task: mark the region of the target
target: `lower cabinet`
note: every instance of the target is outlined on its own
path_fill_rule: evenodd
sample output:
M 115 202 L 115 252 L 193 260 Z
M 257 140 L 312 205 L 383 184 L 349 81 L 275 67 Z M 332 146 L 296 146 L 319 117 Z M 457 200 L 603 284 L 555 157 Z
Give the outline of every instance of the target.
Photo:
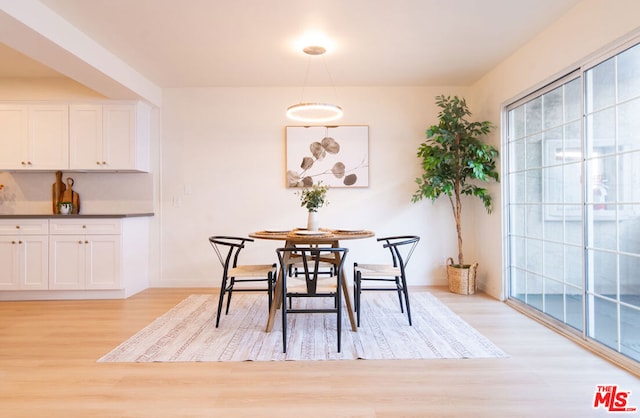
M 118 289 L 122 288 L 120 270 L 120 235 L 50 235 L 49 240 L 49 289 Z
M 41 290 L 48 289 L 48 235 L 0 235 L 0 290 Z
M 148 263 L 149 221 L 147 217 L 95 218 L 57 218 L 34 220 L 0 220 L 0 300 L 46 299 L 123 298 L 148 288 Z

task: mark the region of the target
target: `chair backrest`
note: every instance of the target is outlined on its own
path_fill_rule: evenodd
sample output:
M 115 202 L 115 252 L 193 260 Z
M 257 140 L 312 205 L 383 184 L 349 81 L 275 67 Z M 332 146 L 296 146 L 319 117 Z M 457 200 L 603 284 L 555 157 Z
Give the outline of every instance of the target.
M 334 264 L 336 275 L 342 276 L 343 268 L 348 248 L 324 247 L 315 246 L 313 247 L 304 247 L 296 246 L 294 247 L 285 247 L 276 249 L 280 265 L 281 271 L 286 272 L 288 267 L 285 260 L 289 259 L 289 263 L 296 263 L 302 266 L 298 272 L 306 281 L 308 290 L 310 294 L 315 294 L 316 287 L 319 274 L 323 274 L 319 271 L 322 267 L 321 262 L 328 262 Z
M 229 236 L 209 236 L 209 241 L 216 253 L 224 270 L 224 274 L 227 274 L 229 269 L 237 266 L 238 259 L 240 252 L 245 246 L 245 242 L 253 242 L 254 240 L 250 238 Z
M 410 259 L 420 239 L 420 236 L 408 235 L 404 235 L 400 236 L 394 236 L 378 238 L 377 240 L 380 242 L 384 241 L 383 248 L 389 248 L 393 261 L 393 266 L 398 268 L 399 266 L 404 275 L 404 270 Z

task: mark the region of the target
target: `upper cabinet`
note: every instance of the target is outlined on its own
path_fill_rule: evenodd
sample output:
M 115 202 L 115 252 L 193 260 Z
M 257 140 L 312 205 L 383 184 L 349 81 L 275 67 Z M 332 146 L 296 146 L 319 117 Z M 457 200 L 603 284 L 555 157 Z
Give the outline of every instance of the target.
M 53 170 L 69 166 L 69 109 L 67 105 L 42 104 L 0 104 L 0 147 L 3 151 L 0 155 L 0 169 L 15 170 Z
M 43 171 L 66 170 L 89 171 L 150 171 L 150 126 L 151 112 L 148 106 L 139 102 L 105 102 L 89 104 L 26 104 L 0 103 L 0 170 L 38 170 Z
M 23 105 L 5 104 L 0 104 L 0 148 L 3 152 L 0 152 L 0 168 L 9 169 L 13 169 L 22 168 L 20 163 L 23 159 L 28 139 L 28 111 L 27 106 Z
M 70 170 L 136 171 L 148 172 L 150 165 L 149 151 L 150 135 L 150 109 L 142 103 L 128 104 L 70 105 Z

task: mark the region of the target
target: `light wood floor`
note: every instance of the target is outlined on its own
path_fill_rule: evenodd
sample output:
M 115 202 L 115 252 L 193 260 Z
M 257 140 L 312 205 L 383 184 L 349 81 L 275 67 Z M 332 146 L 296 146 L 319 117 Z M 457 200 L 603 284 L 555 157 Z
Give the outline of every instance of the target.
M 127 300 L 85 301 L 0 302 L 0 416 L 5 417 L 277 417 L 569 417 L 608 416 L 602 408 L 593 409 L 595 385 L 618 385 L 620 390 L 631 391 L 628 406 L 640 407 L 640 379 L 605 361 L 502 303 L 481 294 L 462 296 L 449 293 L 443 288 L 428 288 L 436 296 L 510 355 L 507 359 L 457 360 L 294 362 L 99 364 L 96 360 L 190 294 L 211 291 L 203 289 L 149 289 Z

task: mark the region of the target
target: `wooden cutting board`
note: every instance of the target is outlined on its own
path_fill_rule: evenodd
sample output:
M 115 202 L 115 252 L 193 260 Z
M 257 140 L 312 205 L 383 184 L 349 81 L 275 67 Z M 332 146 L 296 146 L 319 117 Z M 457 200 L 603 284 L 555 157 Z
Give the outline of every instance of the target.
M 63 193 L 62 197 L 61 202 L 70 202 L 73 204 L 72 209 L 72 214 L 78 214 L 80 209 L 80 201 L 79 194 L 72 189 L 74 183 L 74 179 L 69 176 L 66 180 L 67 185 L 66 189 Z

